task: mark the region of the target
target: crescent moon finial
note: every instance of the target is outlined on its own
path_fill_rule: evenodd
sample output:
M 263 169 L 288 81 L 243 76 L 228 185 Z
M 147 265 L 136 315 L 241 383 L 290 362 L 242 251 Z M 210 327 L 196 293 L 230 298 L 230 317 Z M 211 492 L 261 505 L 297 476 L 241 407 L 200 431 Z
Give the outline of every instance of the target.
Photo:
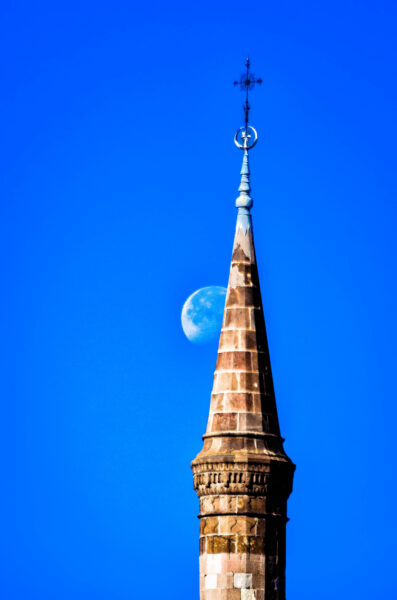
M 253 148 L 256 144 L 258 140 L 258 135 L 256 130 L 254 127 L 247 125 L 247 127 L 241 127 L 236 133 L 234 137 L 234 141 L 236 145 L 239 149 L 245 150 L 249 150 Z M 240 143 L 239 139 L 243 140 Z M 251 138 L 253 138 L 251 142 Z

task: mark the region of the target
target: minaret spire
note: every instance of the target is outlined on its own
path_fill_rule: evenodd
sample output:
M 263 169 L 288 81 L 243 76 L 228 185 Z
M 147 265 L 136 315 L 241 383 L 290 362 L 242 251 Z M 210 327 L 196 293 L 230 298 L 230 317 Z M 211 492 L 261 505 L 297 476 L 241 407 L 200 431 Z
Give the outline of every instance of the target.
M 240 86 L 246 91 L 245 124 L 235 134 L 235 143 L 244 153 L 241 171 L 240 194 L 236 201 L 238 212 L 229 279 L 206 433 L 203 437 L 205 446 L 192 462 L 195 489 L 200 499 L 200 600 L 285 600 L 285 559 L 286 511 L 287 500 L 292 488 L 294 465 L 284 451 L 280 432 L 256 259 L 250 210 L 252 206 L 249 163 L 249 152 L 257 142 L 257 132 L 248 122 L 249 111 L 248 92 L 258 82 L 249 70 L 250 64 L 247 59 L 245 74 L 240 78 Z

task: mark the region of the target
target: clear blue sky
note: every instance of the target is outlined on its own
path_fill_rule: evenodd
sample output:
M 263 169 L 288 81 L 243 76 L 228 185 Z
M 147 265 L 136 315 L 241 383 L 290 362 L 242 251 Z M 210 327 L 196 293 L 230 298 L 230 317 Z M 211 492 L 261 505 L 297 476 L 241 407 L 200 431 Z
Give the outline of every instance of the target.
M 19 2 L 2 2 L 0 22 L 1 217 L 0 221 L 2 378 L 1 459 L 0 597 L 6 600 L 65 600 L 198 599 L 198 507 L 189 464 L 203 443 L 217 344 L 194 346 L 185 339 L 180 324 L 181 305 L 191 292 L 205 285 L 226 285 L 233 237 L 241 155 L 233 145 L 234 131 L 242 124 L 242 97 L 231 82 L 240 75 L 247 52 L 264 84 L 252 94 L 252 120 L 261 137 L 251 159 L 256 244 L 280 421 L 288 452 L 297 465 L 294 490 L 289 503 L 287 586 L 288 600 L 396 598 L 396 313 L 396 6 L 392 1 L 260 2 Z

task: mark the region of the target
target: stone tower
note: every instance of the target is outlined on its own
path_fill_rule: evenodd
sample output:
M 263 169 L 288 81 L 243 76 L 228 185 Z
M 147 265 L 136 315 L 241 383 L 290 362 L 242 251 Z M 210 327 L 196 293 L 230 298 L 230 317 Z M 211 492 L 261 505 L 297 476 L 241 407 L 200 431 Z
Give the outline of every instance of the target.
M 280 433 L 256 260 L 250 211 L 251 206 L 248 151 L 256 144 L 257 132 L 249 125 L 246 113 L 246 126 L 236 134 L 235 141 L 244 153 L 241 175 L 240 195 L 236 202 L 238 211 L 229 279 L 208 420 L 203 449 L 192 462 L 195 489 L 200 501 L 200 600 L 285 600 L 285 580 L 287 501 L 291 491 L 295 466 L 283 450 L 283 440 Z

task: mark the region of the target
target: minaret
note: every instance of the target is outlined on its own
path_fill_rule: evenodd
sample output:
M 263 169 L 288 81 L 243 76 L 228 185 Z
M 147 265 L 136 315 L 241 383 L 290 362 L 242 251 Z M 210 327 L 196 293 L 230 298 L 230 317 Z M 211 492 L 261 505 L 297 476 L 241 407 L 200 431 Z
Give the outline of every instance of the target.
M 250 72 L 247 58 L 247 70 L 239 82 L 246 91 L 245 124 L 235 135 L 235 144 L 244 151 L 241 175 L 240 194 L 236 201 L 238 211 L 229 279 L 208 420 L 203 449 L 192 462 L 195 489 L 200 500 L 200 600 L 285 600 L 285 573 L 287 501 L 291 491 L 295 466 L 284 452 L 279 426 L 255 254 L 251 215 L 252 200 L 250 194 L 249 150 L 257 143 L 257 132 L 248 123 L 248 91 L 258 82 Z

